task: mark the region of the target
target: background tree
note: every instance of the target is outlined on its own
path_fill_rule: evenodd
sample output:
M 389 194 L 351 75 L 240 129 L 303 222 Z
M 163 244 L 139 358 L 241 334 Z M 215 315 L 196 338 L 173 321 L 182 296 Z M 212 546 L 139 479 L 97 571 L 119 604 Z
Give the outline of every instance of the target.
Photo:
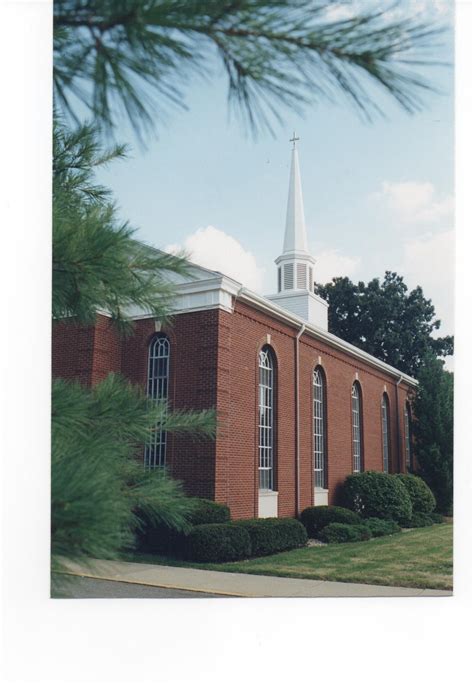
M 454 377 L 452 373 L 445 370 L 442 361 L 432 356 L 424 360 L 424 365 L 419 374 L 419 385 L 414 401 L 414 409 L 415 419 L 413 423 L 413 428 L 415 440 L 415 452 L 418 465 L 418 472 L 429 485 L 436 497 L 438 511 L 452 516 L 453 494 L 453 407 Z
M 414 449 L 419 472 L 434 492 L 439 510 L 448 514 L 452 508 L 453 462 L 453 374 L 443 369 L 444 362 L 436 357 L 444 357 L 453 353 L 453 336 L 434 338 L 433 332 L 439 329 L 440 321 L 436 318 L 433 303 L 425 298 L 420 287 L 409 291 L 402 277 L 393 272 L 387 271 L 382 282 L 376 277 L 366 284 L 361 281 L 355 284 L 348 278 L 335 278 L 327 285 L 316 285 L 315 292 L 329 302 L 329 331 L 402 371 L 417 378 L 420 384 L 414 396 Z
M 378 278 L 374 278 L 366 284 L 360 281 L 356 284 L 346 277 L 339 277 L 324 285 L 316 285 L 315 291 L 329 303 L 328 328 L 332 333 L 402 371 L 412 376 L 417 377 L 427 358 L 433 355 L 443 357 L 453 353 L 453 336 L 447 336 L 434 338 L 432 333 L 440 328 L 440 321 L 436 319 L 434 306 L 430 300 L 425 298 L 422 290 L 419 286 L 409 291 L 401 276 L 393 272 L 386 271 L 383 281 Z

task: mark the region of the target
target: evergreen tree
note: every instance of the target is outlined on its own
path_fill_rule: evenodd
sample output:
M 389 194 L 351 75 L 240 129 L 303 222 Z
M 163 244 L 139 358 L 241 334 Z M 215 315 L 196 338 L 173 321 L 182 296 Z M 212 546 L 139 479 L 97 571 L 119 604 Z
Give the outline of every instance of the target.
M 339 277 L 324 285 L 316 285 L 315 291 L 329 303 L 328 327 L 329 331 L 383 361 L 412 376 L 417 376 L 426 359 L 432 355 L 444 357 L 453 353 L 453 336 L 447 336 L 434 338 L 432 333 L 440 327 L 440 322 L 435 316 L 435 310 L 431 300 L 425 298 L 421 286 L 409 291 L 401 276 L 393 272 L 387 271 L 382 282 L 376 277 L 366 284 L 360 281 L 356 284 L 346 277 Z
M 125 156 L 126 150 L 123 145 L 105 149 L 94 125 L 82 125 L 72 131 L 56 120 L 54 125 L 53 198 L 53 318 L 73 317 L 78 323 L 93 324 L 98 309 L 107 310 L 118 327 L 125 331 L 131 327 L 127 311 L 133 305 L 146 310 L 162 321 L 170 317 L 175 289 L 168 278 L 173 273 L 186 275 L 190 268 L 183 256 L 175 256 L 153 249 L 133 239 L 133 228 L 118 219 L 116 209 L 109 190 L 95 183 L 94 174 L 96 168 Z
M 437 509 L 444 514 L 452 515 L 453 495 L 453 405 L 454 377 L 452 373 L 445 370 L 442 361 L 431 356 L 425 363 L 419 374 L 419 384 L 414 401 L 414 409 L 415 419 L 413 423 L 413 427 L 415 442 L 415 453 L 418 466 L 418 474 L 423 477 L 434 493 L 437 501 Z
M 136 458 L 137 454 L 143 453 L 143 445 L 157 425 L 169 432 L 190 433 L 194 435 L 213 435 L 213 425 L 207 413 L 169 412 L 163 402 L 151 407 L 140 388 L 132 386 L 119 376 L 112 374 L 90 391 L 79 384 L 57 379 L 53 382 L 52 403 L 52 470 L 51 489 L 52 567 L 53 571 L 62 569 L 64 559 L 86 561 L 91 557 L 112 558 L 121 550 L 133 543 L 134 531 L 142 525 L 138 511 L 146 513 L 148 519 L 180 530 L 186 528 L 188 515 L 193 509 L 193 502 L 182 493 L 181 485 L 167 476 L 164 471 L 148 471 L 143 468 L 143 461 Z
M 180 484 L 168 477 L 164 471 L 145 472 L 140 457 L 153 429 L 189 434 L 207 439 L 214 435 L 215 419 L 213 412 L 171 412 L 164 402 L 150 404 L 142 390 L 133 387 L 119 376 L 110 376 L 92 389 L 58 379 L 52 382 L 52 571 L 64 568 L 64 560 L 79 559 L 85 563 L 89 557 L 112 557 L 132 542 L 134 533 L 140 525 L 139 509 L 150 520 L 179 529 L 185 528 L 194 503 L 182 492 Z M 118 221 L 110 193 L 94 182 L 94 168 L 124 155 L 123 147 L 104 150 L 92 126 L 82 126 L 72 132 L 56 121 L 54 131 L 53 204 L 53 324 L 66 318 L 70 325 L 94 324 L 98 308 L 111 313 L 113 323 L 125 334 L 133 326 L 127 313 L 130 306 L 139 306 L 163 321 L 170 317 L 174 291 L 166 276 L 172 273 L 188 273 L 186 260 L 147 248 L 134 240 L 132 230 Z

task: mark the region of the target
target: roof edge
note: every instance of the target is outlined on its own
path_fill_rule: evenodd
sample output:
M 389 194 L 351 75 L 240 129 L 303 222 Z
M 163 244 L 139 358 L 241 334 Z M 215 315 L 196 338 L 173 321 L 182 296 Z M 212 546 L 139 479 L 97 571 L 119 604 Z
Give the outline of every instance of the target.
M 241 288 L 235 298 L 245 301 L 270 314 L 298 328 L 304 327 L 305 331 L 314 337 L 325 342 L 334 348 L 348 353 L 352 356 L 362 360 L 371 365 L 405 382 L 409 385 L 415 387 L 419 384 L 418 380 L 380 360 L 355 346 L 328 332 L 309 323 L 303 319 L 289 312 L 266 298 L 261 296 L 246 288 Z

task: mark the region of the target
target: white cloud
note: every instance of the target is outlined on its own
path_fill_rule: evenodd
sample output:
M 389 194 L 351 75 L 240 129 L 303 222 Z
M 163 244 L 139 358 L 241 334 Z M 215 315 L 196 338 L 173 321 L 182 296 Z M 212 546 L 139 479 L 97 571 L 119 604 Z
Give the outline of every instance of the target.
M 264 269 L 258 266 L 255 257 L 250 251 L 246 251 L 238 240 L 213 226 L 208 226 L 204 228 L 200 228 L 186 238 L 183 245 L 168 245 L 164 251 L 174 252 L 181 247 L 185 249 L 190 256 L 190 260 L 203 267 L 218 271 L 238 281 L 248 288 L 258 292 L 262 291 L 264 275 Z
M 326 249 L 319 252 L 315 251 L 316 257 L 316 263 L 314 271 L 314 277 L 317 283 L 328 283 L 333 277 L 346 276 L 351 277 L 360 265 L 360 258 L 348 256 L 341 254 L 339 250 L 333 249 Z
M 356 16 L 368 11 L 375 12 L 384 11 L 383 19 L 388 22 L 396 21 L 403 18 L 415 16 L 445 21 L 453 14 L 454 4 L 454 0 L 403 0 L 394 6 L 393 0 L 334 0 L 327 8 L 325 12 L 325 17 L 331 21 L 337 21 Z
M 382 208 L 387 209 L 394 214 L 395 218 L 406 224 L 422 224 L 435 223 L 441 220 L 453 221 L 454 205 L 454 199 L 452 195 L 438 196 L 433 185 L 429 182 L 410 181 L 404 182 L 393 182 L 383 181 L 381 191 L 372 194 L 370 199 L 379 204 Z
M 439 233 L 426 235 L 409 240 L 404 245 L 403 264 L 400 270 L 410 288 L 420 285 L 423 289 L 425 297 L 432 299 L 437 317 L 441 319 L 442 325 L 439 334 L 452 334 L 454 330 L 454 251 L 455 247 L 454 230 L 450 230 Z
M 417 0 L 417 12 L 421 14 L 424 13 L 430 13 L 436 17 L 443 18 L 452 13 L 454 6 L 454 0 Z
M 325 11 L 325 18 L 330 21 L 341 21 L 353 17 L 357 12 L 357 7 L 353 4 L 351 4 L 346 1 L 340 2 L 333 2 L 332 4 L 328 5 Z

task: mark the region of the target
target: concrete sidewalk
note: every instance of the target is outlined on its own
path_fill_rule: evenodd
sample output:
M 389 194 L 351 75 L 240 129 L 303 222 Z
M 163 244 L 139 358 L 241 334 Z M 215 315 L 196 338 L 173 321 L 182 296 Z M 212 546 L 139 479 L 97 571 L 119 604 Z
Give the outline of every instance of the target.
M 452 596 L 452 591 L 382 586 L 304 579 L 283 578 L 239 573 L 233 573 L 157 565 L 105 560 L 91 560 L 89 564 L 83 565 L 73 562 L 67 561 L 68 573 L 74 575 L 171 589 L 218 594 L 225 596 L 250 597 L 383 597 L 429 596 Z

